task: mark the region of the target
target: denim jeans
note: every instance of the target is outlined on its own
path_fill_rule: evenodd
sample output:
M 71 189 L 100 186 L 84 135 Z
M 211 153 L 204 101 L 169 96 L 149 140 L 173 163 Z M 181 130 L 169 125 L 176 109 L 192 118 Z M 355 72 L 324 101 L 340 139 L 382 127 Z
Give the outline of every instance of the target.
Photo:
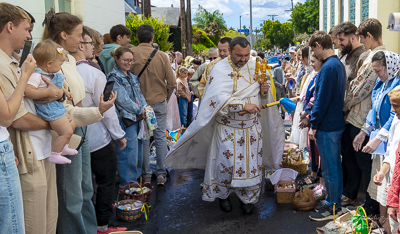
M 23 205 L 22 196 L 19 175 L 15 162 L 13 147 L 10 138 L 1 142 L 0 143 L 0 189 L 0 223 L 1 233 L 20 234 L 24 234 L 25 232 L 23 210 L 22 203 Z
M 142 172 L 143 154 L 143 145 L 142 141 L 138 139 L 139 123 L 135 123 L 127 128 L 126 129 L 120 118 L 120 124 L 126 134 L 125 135 L 127 142 L 126 148 L 120 152 L 120 146 L 117 145 L 117 166 L 120 179 L 120 189 L 124 183 L 128 181 L 136 181 L 140 177 Z
M 343 130 L 331 132 L 326 132 L 317 130 L 316 138 L 316 142 L 320 155 L 322 175 L 326 182 L 327 195 L 325 204 L 331 208 L 333 208 L 334 203 L 336 203 L 336 208 L 341 208 L 341 198 L 343 190 L 343 177 L 342 170 L 340 153 L 341 149 L 341 137 Z
M 180 97 L 178 97 L 179 102 L 178 103 L 180 117 L 181 125 L 184 125 L 182 126 L 187 127 L 187 123 L 188 107 L 188 103 L 187 99 Z
M 156 148 L 157 166 L 156 176 L 162 175 L 166 176 L 166 171 L 164 162 L 167 151 L 167 142 L 165 134 L 166 130 L 167 106 L 167 102 L 166 101 L 152 105 L 157 119 L 158 127 L 153 132 L 155 143 Z M 150 148 L 149 146 L 150 142 L 149 140 L 143 142 L 143 177 L 152 177 L 152 172 L 150 168 L 149 162 Z
M 97 224 L 95 210 L 91 199 L 93 195 L 92 177 L 89 144 L 89 142 L 85 134 L 86 140 L 82 145 L 77 155 L 71 156 L 64 156 L 72 160 L 71 164 L 56 165 L 57 175 L 57 184 L 59 207 L 59 215 L 57 227 L 57 234 L 63 234 L 77 233 L 82 234 L 92 234 L 97 232 Z M 74 134 L 81 136 L 86 132 L 87 127 L 79 127 L 75 129 Z

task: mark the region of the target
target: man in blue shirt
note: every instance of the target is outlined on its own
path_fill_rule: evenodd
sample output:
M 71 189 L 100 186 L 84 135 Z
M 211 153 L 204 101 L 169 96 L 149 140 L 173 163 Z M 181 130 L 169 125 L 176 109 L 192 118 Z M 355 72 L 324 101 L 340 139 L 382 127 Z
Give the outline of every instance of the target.
M 341 145 L 341 136 L 345 128 L 343 112 L 343 106 L 346 84 L 346 73 L 345 68 L 332 49 L 332 41 L 329 35 L 322 31 L 315 31 L 310 40 L 309 44 L 317 57 L 323 61 L 323 65 L 316 79 L 314 104 L 311 115 L 311 127 L 309 133 L 310 140 L 315 140 L 320 154 L 322 172 L 322 176 L 326 182 L 327 195 L 325 205 L 319 208 L 317 213 L 310 216 L 311 219 L 317 221 L 332 219 L 335 210 L 337 216 L 341 214 L 341 197 L 343 190 L 343 178 L 340 153 Z

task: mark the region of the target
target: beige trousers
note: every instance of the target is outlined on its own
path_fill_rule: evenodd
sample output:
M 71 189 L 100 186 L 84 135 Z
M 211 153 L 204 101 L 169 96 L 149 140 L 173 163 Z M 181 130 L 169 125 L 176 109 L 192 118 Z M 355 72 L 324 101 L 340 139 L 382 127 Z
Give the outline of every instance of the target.
M 32 175 L 28 173 L 20 175 L 20 179 L 22 191 L 25 228 L 26 234 L 55 234 L 56 230 L 58 215 L 58 202 L 56 180 L 56 169 L 55 164 L 50 163 L 48 159 L 38 161 L 40 166 L 39 170 L 35 171 Z

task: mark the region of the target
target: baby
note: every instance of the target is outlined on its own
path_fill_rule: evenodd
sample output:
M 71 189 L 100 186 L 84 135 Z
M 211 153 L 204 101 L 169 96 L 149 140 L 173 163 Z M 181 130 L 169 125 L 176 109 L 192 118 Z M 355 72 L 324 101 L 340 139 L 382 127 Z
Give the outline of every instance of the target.
M 66 59 L 66 53 L 61 46 L 51 40 L 44 40 L 37 45 L 33 51 L 33 56 L 37 62 L 37 68 L 30 78 L 25 92 L 25 97 L 32 99 L 54 98 L 58 96 L 61 90 L 53 89 L 48 89 L 48 85 L 50 82 L 54 83 L 57 87 L 63 90 L 69 100 L 72 100 L 72 95 L 66 90 L 62 88 L 65 77 L 62 73 L 56 73 L 61 70 L 61 66 Z M 66 109 L 62 103 L 58 101 L 53 101 L 48 103 L 35 103 L 35 105 L 37 116 L 48 122 L 53 130 L 58 133 L 58 137 L 54 140 L 49 158 L 49 162 L 56 164 L 67 164 L 71 163 L 71 160 L 61 155 L 75 155 L 79 152 L 74 149 L 70 149 L 68 144 L 75 128 L 76 127 L 74 121 L 70 121 L 70 118 L 66 111 Z

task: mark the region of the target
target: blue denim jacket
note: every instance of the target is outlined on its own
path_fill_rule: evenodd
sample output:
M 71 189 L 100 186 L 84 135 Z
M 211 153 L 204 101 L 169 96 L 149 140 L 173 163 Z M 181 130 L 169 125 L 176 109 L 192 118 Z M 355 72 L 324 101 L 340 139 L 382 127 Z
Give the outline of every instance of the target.
M 369 133 L 378 126 L 387 130 L 389 130 L 393 119 L 395 114 L 391 109 L 392 109 L 390 101 L 388 94 L 393 88 L 400 84 L 400 79 L 396 77 L 387 82 L 387 86 L 384 91 L 385 83 L 378 79 L 377 80 L 371 96 L 372 102 L 372 108 L 369 112 L 366 119 L 366 123 L 363 127 L 364 130 Z M 376 99 L 382 92 L 382 97 L 377 104 Z M 379 121 L 379 125 L 376 124 L 376 121 Z
M 139 80 L 137 76 L 130 72 L 129 71 L 127 76 L 118 66 L 115 66 L 113 70 L 109 73 L 107 77 L 108 81 L 115 81 L 113 88 L 113 91 L 117 91 L 117 98 L 115 102 L 116 110 L 118 117 L 123 118 L 127 118 L 133 121 L 136 121 L 136 116 L 141 114 L 145 105 L 147 105 L 144 97 L 140 91 L 140 84 Z

